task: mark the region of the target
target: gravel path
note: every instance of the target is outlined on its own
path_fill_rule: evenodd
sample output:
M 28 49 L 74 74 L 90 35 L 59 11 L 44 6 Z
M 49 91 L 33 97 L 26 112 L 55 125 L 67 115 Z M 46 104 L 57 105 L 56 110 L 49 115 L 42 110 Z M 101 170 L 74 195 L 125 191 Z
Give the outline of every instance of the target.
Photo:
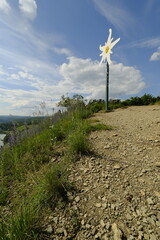
M 55 234 L 53 239 L 98 240 L 160 240 L 160 106 L 154 105 L 155 106 L 132 107 L 125 109 L 119 109 L 109 113 L 98 113 L 92 119 L 97 119 L 102 123 L 113 126 L 113 130 L 109 131 L 101 131 L 93 132 L 90 136 L 90 141 L 95 154 L 91 156 L 84 156 L 74 165 L 71 171 L 70 179 L 75 185 L 78 190 L 77 194 L 67 193 L 70 200 L 68 209 L 60 216 L 56 218 Z

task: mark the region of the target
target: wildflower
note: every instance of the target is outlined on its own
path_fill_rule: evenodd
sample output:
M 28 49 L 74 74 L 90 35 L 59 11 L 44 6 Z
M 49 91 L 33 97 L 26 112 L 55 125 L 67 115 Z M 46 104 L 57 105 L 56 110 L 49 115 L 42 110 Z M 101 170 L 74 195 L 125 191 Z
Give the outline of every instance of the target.
M 112 43 L 113 39 L 114 38 L 111 38 L 112 33 L 112 29 L 109 29 L 109 34 L 108 39 L 104 46 L 102 46 L 100 45 L 99 49 L 103 52 L 99 55 L 102 56 L 100 64 L 104 61 L 104 63 L 106 59 L 109 65 L 110 64 L 111 64 L 110 54 L 113 52 L 111 51 L 112 49 L 115 45 L 120 39 L 121 38 L 119 38 L 113 42 Z

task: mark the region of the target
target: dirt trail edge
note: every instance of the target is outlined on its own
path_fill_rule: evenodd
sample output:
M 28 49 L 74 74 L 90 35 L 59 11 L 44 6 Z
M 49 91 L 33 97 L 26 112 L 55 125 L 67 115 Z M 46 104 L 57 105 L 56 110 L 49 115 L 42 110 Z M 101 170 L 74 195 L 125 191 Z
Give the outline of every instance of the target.
M 70 176 L 70 180 L 75 183 L 75 185 L 78 190 L 77 194 L 67 193 L 70 200 L 68 212 L 64 212 L 61 216 L 56 216 L 55 233 L 55 239 L 95 240 L 93 239 L 106 240 L 160 240 L 160 143 L 160 106 L 154 105 L 155 106 L 131 107 L 124 109 L 118 109 L 113 112 L 96 114 L 93 118 L 97 119 L 102 123 L 113 126 L 113 130 L 109 131 L 101 131 L 93 132 L 90 136 L 90 140 L 93 149 L 96 154 L 92 156 L 85 156 L 73 165 Z M 71 231 L 75 231 L 75 235 L 73 236 Z

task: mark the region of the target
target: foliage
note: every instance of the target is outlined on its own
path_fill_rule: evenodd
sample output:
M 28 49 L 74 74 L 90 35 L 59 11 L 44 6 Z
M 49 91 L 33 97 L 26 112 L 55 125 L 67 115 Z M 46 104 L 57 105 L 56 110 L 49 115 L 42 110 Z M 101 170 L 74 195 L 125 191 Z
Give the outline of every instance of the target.
M 87 103 L 87 108 L 90 109 L 91 112 L 93 113 L 97 113 L 97 112 L 105 109 L 105 101 L 101 99 L 97 100 L 90 100 L 88 104 Z
M 112 109 L 121 108 L 131 106 L 141 106 L 146 105 L 153 104 L 157 103 L 160 99 L 160 96 L 156 97 L 153 97 L 153 96 L 149 94 L 145 94 L 141 97 L 132 97 L 129 99 L 125 99 L 127 100 L 122 101 L 119 99 L 114 100 L 110 100 L 109 104 L 109 108 Z
M 77 95 L 73 95 L 73 98 L 67 97 L 69 96 L 62 95 L 61 100 L 58 104 L 59 107 L 65 107 L 69 109 L 71 108 L 75 108 L 74 109 L 78 107 L 79 109 L 79 107 L 83 107 L 85 104 L 84 105 L 84 100 L 83 96 L 76 94 Z

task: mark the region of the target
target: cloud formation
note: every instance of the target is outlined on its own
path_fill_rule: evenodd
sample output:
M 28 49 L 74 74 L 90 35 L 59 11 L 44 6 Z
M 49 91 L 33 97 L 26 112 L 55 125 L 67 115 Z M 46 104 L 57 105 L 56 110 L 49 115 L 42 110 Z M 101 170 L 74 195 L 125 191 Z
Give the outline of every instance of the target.
M 150 61 L 156 61 L 160 60 L 160 47 L 158 47 L 157 51 L 152 54 L 150 58 Z
M 105 99 L 105 83 L 106 69 L 105 64 L 99 65 L 99 62 L 88 59 L 84 59 L 72 57 L 68 58 L 69 62 L 61 65 L 60 69 L 60 73 L 64 79 L 63 83 L 69 87 L 73 93 L 75 92 L 81 94 L 85 94 L 91 99 Z M 140 71 L 133 67 L 123 65 L 122 63 L 116 64 L 117 63 L 110 65 L 110 97 L 113 98 L 118 97 L 122 95 L 136 94 L 146 86 L 141 75 Z
M 99 61 L 93 61 L 90 59 L 85 59 L 73 57 L 69 57 L 68 62 L 58 66 L 43 62 L 30 61 L 30 65 L 17 66 L 13 69 L 5 69 L 1 67 L 2 76 L 0 80 L 3 80 L 5 75 L 5 82 L 1 81 L 0 88 L 1 101 L 0 106 L 6 104 L 11 111 L 6 114 L 32 114 L 36 105 L 43 101 L 50 105 L 52 99 L 52 107 L 55 107 L 57 102 L 58 102 L 63 94 L 69 93 L 70 95 L 75 94 L 81 94 L 87 99 L 105 99 L 105 86 L 106 66 L 105 64 L 99 65 Z M 110 98 L 115 98 L 126 95 L 135 94 L 142 90 L 145 86 L 142 75 L 138 69 L 130 66 L 126 66 L 121 63 L 115 63 L 110 65 Z
M 37 5 L 35 0 L 19 0 L 19 7 L 23 14 L 28 18 L 32 20 L 36 17 L 37 11 Z
M 138 47 L 142 48 L 147 47 L 151 48 L 154 47 L 158 47 L 160 44 L 160 37 L 156 37 L 154 38 L 153 38 L 141 40 L 137 42 L 132 43 L 131 46 L 132 47 Z
M 134 23 L 133 17 L 131 16 L 132 15 L 118 4 L 120 3 L 114 0 L 107 0 L 109 1 L 101 0 L 93 0 L 95 4 L 96 7 L 101 14 L 103 16 L 110 22 L 118 29 L 124 32 L 127 27 Z
M 5 13 L 9 13 L 10 9 L 10 7 L 7 1 L 5 0 L 0 0 L 0 11 L 3 11 Z

